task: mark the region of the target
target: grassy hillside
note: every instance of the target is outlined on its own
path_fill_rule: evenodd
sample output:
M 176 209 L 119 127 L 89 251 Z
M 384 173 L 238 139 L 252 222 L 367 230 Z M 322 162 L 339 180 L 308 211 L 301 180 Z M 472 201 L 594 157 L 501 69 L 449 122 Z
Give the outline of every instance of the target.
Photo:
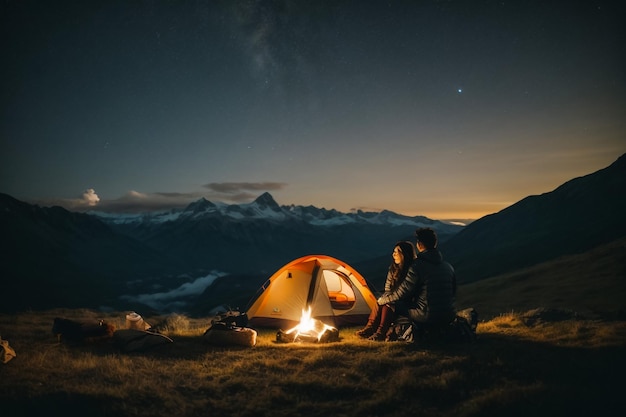
M 531 308 L 552 308 L 568 310 L 590 317 L 614 318 L 619 317 L 626 318 L 626 244 L 626 238 L 622 238 L 582 254 L 563 257 L 528 268 L 499 276 L 460 286 L 457 299 L 459 308 L 466 306 L 474 306 L 479 312 L 482 318 L 490 318 L 506 312 L 525 311 Z
M 323 344 L 301 343 L 276 343 L 276 330 L 259 329 L 256 347 L 219 347 L 207 344 L 203 337 L 212 317 L 192 318 L 181 316 L 163 331 L 175 341 L 143 352 L 123 353 L 109 340 L 91 344 L 70 345 L 58 342 L 51 331 L 54 318 L 103 319 L 118 328 L 125 328 L 125 312 L 102 313 L 89 310 L 65 309 L 0 315 L 0 334 L 16 351 L 18 356 L 0 367 L 0 400 L 2 417 L 52 415 L 183 417 L 188 416 L 417 416 L 554 416 L 625 415 L 626 405 L 621 399 L 623 384 L 615 381 L 616 370 L 626 369 L 626 322 L 623 312 L 626 238 L 581 255 L 559 259 L 517 272 L 462 286 L 459 290 L 459 307 L 475 306 L 481 315 L 476 342 L 467 345 L 447 344 L 439 340 L 426 340 L 413 345 L 396 342 L 371 342 L 354 337 L 355 328 L 341 328 L 339 342 Z M 144 316 L 153 325 L 164 318 Z

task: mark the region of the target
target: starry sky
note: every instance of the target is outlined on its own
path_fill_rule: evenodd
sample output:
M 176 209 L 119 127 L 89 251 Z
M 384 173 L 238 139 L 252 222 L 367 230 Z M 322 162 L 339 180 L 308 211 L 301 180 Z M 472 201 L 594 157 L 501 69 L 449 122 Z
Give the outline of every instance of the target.
M 619 1 L 488 1 L 484 0 L 412 1 L 54 1 L 4 0 L 0 6 L 2 41 L 0 147 L 0 192 L 41 206 L 60 205 L 72 210 L 143 211 L 184 206 L 200 198 L 231 203 L 248 203 L 267 190 L 282 205 L 312 205 L 345 212 L 391 210 L 404 215 L 423 215 L 435 219 L 475 219 L 501 210 L 527 196 L 548 192 L 570 179 L 607 167 L 626 151 L 626 77 L 623 21 L 626 16 Z

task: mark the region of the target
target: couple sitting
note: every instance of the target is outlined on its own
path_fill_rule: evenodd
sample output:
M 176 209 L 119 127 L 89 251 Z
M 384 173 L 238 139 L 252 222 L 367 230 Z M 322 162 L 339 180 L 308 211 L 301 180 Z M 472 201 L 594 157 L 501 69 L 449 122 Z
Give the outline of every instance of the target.
M 454 269 L 448 262 L 444 261 L 441 253 L 437 248 L 437 235 L 431 228 L 420 228 L 415 231 L 417 255 L 411 242 L 401 241 L 396 244 L 392 255 L 393 259 L 388 271 L 383 295 L 377 299 L 377 305 L 370 314 L 367 325 L 355 333 L 360 337 L 376 341 L 390 340 L 387 333 L 397 317 L 402 316 L 409 318 L 417 327 L 424 327 L 430 325 L 445 325 L 451 322 L 456 314 L 454 305 L 456 290 L 456 279 Z

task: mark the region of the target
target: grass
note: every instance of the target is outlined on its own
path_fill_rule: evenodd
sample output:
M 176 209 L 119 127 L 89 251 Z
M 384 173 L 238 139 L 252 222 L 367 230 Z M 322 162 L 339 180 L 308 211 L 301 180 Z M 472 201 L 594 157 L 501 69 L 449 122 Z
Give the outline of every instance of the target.
M 483 319 L 496 317 L 504 312 L 520 312 L 539 307 L 552 308 L 563 310 L 571 310 L 587 317 L 626 319 L 626 242 L 625 237 L 581 254 L 566 256 L 510 273 L 459 286 L 457 302 L 460 308 L 467 306 L 475 307 Z
M 414 345 L 365 341 L 354 336 L 354 328 L 340 328 L 340 342 L 324 344 L 275 343 L 275 330 L 259 329 L 256 347 L 217 347 L 206 344 L 202 338 L 211 318 L 192 319 L 180 316 L 165 331 L 175 342 L 140 353 L 121 353 L 109 342 L 73 346 L 59 343 L 50 331 L 54 317 L 102 319 L 123 329 L 125 313 L 100 313 L 88 310 L 51 310 L 0 316 L 0 334 L 17 351 L 17 357 L 0 367 L 0 401 L 3 417 L 68 414 L 99 416 L 366 416 L 496 416 L 618 414 L 626 410 L 621 400 L 623 383 L 615 380 L 616 370 L 626 369 L 626 323 L 621 321 L 581 320 L 574 319 L 558 320 L 543 310 L 504 314 L 479 324 L 477 342 L 467 345 L 447 345 L 435 340 Z M 146 317 L 153 325 L 159 318 Z

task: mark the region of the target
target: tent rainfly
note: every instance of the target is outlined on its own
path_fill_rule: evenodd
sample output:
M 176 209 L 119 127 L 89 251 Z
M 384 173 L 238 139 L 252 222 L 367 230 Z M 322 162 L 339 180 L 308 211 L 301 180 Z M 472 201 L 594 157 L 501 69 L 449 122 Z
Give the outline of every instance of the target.
M 376 299 L 363 277 L 353 268 L 344 262 L 326 255 L 309 255 L 297 259 L 285 265 L 273 274 L 262 286 L 250 302 L 246 312 L 251 326 L 287 329 L 298 324 L 304 311 L 311 309 L 310 317 L 336 327 L 350 325 L 359 325 L 365 323 L 372 309 L 376 304 Z

